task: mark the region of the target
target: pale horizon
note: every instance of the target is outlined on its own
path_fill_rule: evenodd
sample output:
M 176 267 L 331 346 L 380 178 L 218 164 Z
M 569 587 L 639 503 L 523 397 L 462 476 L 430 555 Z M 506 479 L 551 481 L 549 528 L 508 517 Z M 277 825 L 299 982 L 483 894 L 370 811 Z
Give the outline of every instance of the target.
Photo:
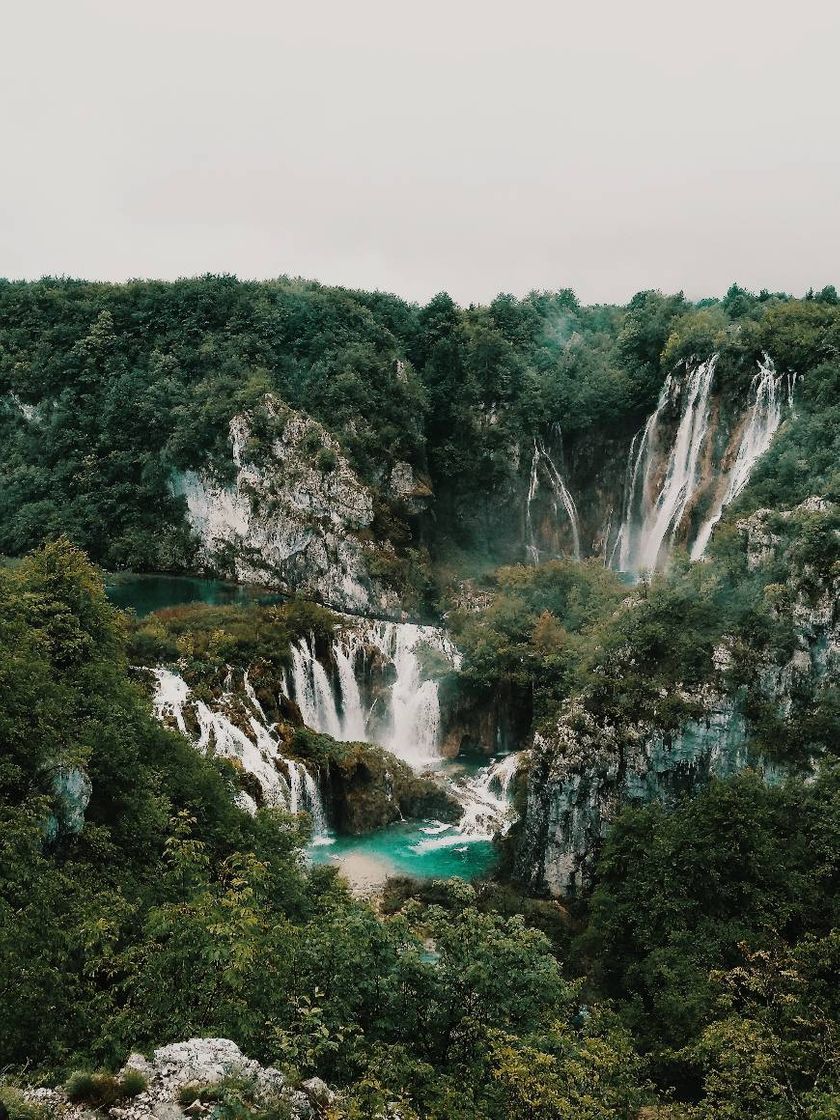
M 300 8 L 251 0 L 236 7 L 184 0 L 175 8 L 155 0 L 138 9 L 119 9 L 100 0 L 36 0 L 6 16 L 0 79 L 6 111 L 0 124 L 5 166 L 0 199 L 0 275 L 17 280 L 53 275 L 112 282 L 230 273 L 248 281 L 296 275 L 328 285 L 386 291 L 421 304 L 443 289 L 461 304 L 485 303 L 498 293 L 572 287 L 583 303 L 624 303 L 638 289 L 683 290 L 689 299 L 722 296 L 731 283 L 798 294 L 838 282 L 840 170 L 834 53 L 840 37 L 840 12 L 834 5 L 808 0 L 794 13 L 778 3 L 726 5 L 719 0 L 689 10 L 655 0 L 570 11 L 536 0 L 518 5 L 431 2 L 413 15 L 378 0 Z

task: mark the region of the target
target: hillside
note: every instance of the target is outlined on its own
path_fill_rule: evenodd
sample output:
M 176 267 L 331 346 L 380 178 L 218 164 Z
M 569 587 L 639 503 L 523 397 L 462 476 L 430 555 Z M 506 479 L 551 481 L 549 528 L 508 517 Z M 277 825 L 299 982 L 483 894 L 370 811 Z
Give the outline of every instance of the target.
M 568 289 L 461 309 L 443 294 L 422 308 L 392 297 L 284 279 L 258 284 L 211 276 L 172 283 L 0 282 L 0 554 L 0 851 L 0 1092 L 17 1120 L 40 1120 L 32 1082 L 62 1084 L 73 1070 L 144 1068 L 153 1083 L 129 1109 L 186 1108 L 162 1047 L 247 1055 L 248 1086 L 234 1062 L 218 1092 L 195 1086 L 189 1115 L 494 1120 L 556 1117 L 793 1120 L 833 1116 L 837 1105 L 840 669 L 840 304 L 833 287 L 801 299 L 737 288 L 703 302 L 642 291 L 626 307 L 582 306 Z M 172 582 L 161 610 L 143 606 L 143 573 L 192 575 L 193 603 Z M 88 1097 L 48 1093 L 41 1104 L 70 1120 L 86 1102 L 108 1108 L 86 1081 Z M 125 575 L 123 613 L 107 601 L 114 571 Z

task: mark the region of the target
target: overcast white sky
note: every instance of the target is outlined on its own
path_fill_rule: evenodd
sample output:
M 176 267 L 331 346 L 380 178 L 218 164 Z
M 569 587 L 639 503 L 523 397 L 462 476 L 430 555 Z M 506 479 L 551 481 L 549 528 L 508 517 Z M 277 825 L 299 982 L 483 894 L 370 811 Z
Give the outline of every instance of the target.
M 690 297 L 722 293 L 730 282 L 797 292 L 840 280 L 840 5 L 834 0 L 714 0 L 692 5 L 676 0 L 504 0 L 290 2 L 278 0 L 5 0 L 0 21 L 0 276 L 64 274 L 103 279 L 182 276 L 220 270 L 246 277 L 299 275 L 348 286 L 386 289 L 422 301 L 444 288 L 462 303 L 484 301 L 498 292 L 572 286 L 585 302 L 624 300 L 640 288 L 684 289 Z

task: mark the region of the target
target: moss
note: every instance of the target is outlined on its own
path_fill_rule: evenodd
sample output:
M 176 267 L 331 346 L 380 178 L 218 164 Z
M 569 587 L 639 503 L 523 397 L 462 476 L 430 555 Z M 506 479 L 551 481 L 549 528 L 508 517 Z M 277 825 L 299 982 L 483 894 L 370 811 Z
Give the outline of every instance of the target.
M 460 815 L 460 806 L 442 786 L 432 779 L 415 774 L 409 766 L 381 747 L 366 743 L 345 743 L 303 728 L 296 730 L 290 748 L 296 756 L 310 763 L 323 774 L 328 774 L 332 798 L 332 815 L 336 829 L 343 834 L 363 835 L 401 819 L 434 817 L 441 820 L 456 820 Z

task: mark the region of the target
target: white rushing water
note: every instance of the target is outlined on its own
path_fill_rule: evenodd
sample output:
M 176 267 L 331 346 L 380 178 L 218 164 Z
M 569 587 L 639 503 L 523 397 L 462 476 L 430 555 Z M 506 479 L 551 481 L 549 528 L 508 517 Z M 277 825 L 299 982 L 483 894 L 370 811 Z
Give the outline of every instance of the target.
M 667 376 L 655 409 L 642 431 L 632 441 L 628 465 L 624 516 L 610 562 L 620 570 L 639 573 L 656 569 L 666 561 L 682 523 L 702 489 L 709 484 L 708 460 L 710 453 L 710 398 L 718 355 L 705 362 L 687 366 L 681 375 L 677 370 Z M 766 452 L 780 424 L 785 403 L 791 408 L 795 375 L 778 375 L 770 358 L 765 354 L 751 383 L 744 412 L 718 475 L 715 495 L 710 510 L 690 547 L 691 559 L 702 558 L 713 531 L 727 507 L 747 485 L 756 462 Z M 675 436 L 670 437 L 675 413 L 678 418 Z
M 687 370 L 682 378 L 671 372 L 665 380 L 656 408 L 640 436 L 631 447 L 632 466 L 624 521 L 620 532 L 619 567 L 622 571 L 650 571 L 660 566 L 697 488 L 701 450 L 708 430 L 709 398 L 717 361 L 717 355 Z M 677 407 L 680 411 L 679 424 L 667 458 L 661 480 L 660 445 L 664 420 Z
M 539 563 L 540 552 L 532 519 L 532 505 L 540 489 L 540 465 L 551 489 L 553 513 L 557 519 L 561 505 L 569 522 L 572 535 L 574 558 L 580 561 L 580 536 L 578 515 L 574 501 L 561 475 L 541 440 L 534 438 L 529 487 L 526 505 L 526 530 L 527 542 L 526 547 L 529 560 L 535 564 Z
M 791 408 L 795 375 L 778 375 L 771 359 L 765 354 L 750 387 L 748 409 L 742 425 L 742 430 L 733 462 L 725 477 L 725 483 L 709 515 L 702 525 L 691 549 L 691 559 L 702 559 L 712 533 L 727 506 L 737 497 L 748 483 L 755 463 L 767 450 L 781 422 L 784 396 Z
M 492 840 L 495 836 L 505 836 L 516 819 L 512 805 L 510 793 L 512 782 L 524 759 L 524 752 L 515 752 L 495 760 L 468 777 L 451 781 L 450 790 L 461 804 L 463 811 L 460 821 L 455 824 L 433 821 L 422 828 L 423 838 L 411 846 L 414 852 L 421 854 L 445 848 L 457 848 L 461 845 Z
M 332 640 L 327 655 L 329 669 L 318 659 L 315 640 L 310 637 L 295 644 L 284 691 L 297 702 L 306 725 L 340 740 L 376 742 L 419 771 L 435 770 L 464 809 L 459 823 L 426 822 L 416 852 L 480 841 L 506 832 L 513 820 L 509 798 L 510 785 L 522 756 L 513 754 L 492 762 L 467 778 L 446 779 L 440 750 L 441 714 L 437 680 L 423 670 L 426 655 L 456 669 L 460 662 L 459 654 L 442 629 L 412 624 L 348 619 Z M 228 672 L 223 695 L 211 707 L 196 697 L 179 674 L 162 668 L 152 670 L 156 684 L 153 709 L 160 720 L 170 720 L 202 750 L 234 761 L 258 781 L 263 803 L 296 813 L 305 810 L 313 817 L 313 844 L 332 843 L 328 819 L 316 779 L 302 761 L 285 757 L 247 673 L 242 674 L 241 689 L 236 690 L 233 672 Z M 254 812 L 257 803 L 244 791 L 237 799 L 242 806 Z M 370 690 L 364 681 L 372 675 L 377 679 Z M 363 698 L 368 691 L 374 698 L 366 704 Z
M 349 620 L 346 628 L 336 635 L 330 649 L 330 660 L 336 669 L 332 677 L 318 658 L 314 639 L 301 639 L 292 649 L 292 667 L 287 679 L 287 689 L 308 727 L 343 741 L 374 741 L 417 769 L 436 765 L 439 759 L 440 707 L 437 681 L 424 675 L 422 660 L 424 647 L 456 668 L 459 655 L 443 631 L 435 627 L 406 623 Z M 366 707 L 358 680 L 364 676 L 367 657 L 377 655 L 380 667 L 392 680 Z
M 258 781 L 264 805 L 283 808 L 292 813 L 307 811 L 312 818 L 314 843 L 326 842 L 329 831 L 327 817 L 317 782 L 303 763 L 283 756 L 246 673 L 243 677 L 243 691 L 255 712 L 248 717 L 252 738 L 235 724 L 223 710 L 213 709 L 193 695 L 188 685 L 180 675 L 164 668 L 150 670 L 156 679 L 153 707 L 156 716 L 163 721 L 169 718 L 201 751 L 234 761 Z M 242 806 L 254 811 L 256 804 L 248 794 L 242 794 L 238 800 Z M 189 710 L 192 714 L 198 732 L 197 736 L 190 731 L 186 715 Z M 220 698 L 221 709 L 231 697 L 228 692 Z

